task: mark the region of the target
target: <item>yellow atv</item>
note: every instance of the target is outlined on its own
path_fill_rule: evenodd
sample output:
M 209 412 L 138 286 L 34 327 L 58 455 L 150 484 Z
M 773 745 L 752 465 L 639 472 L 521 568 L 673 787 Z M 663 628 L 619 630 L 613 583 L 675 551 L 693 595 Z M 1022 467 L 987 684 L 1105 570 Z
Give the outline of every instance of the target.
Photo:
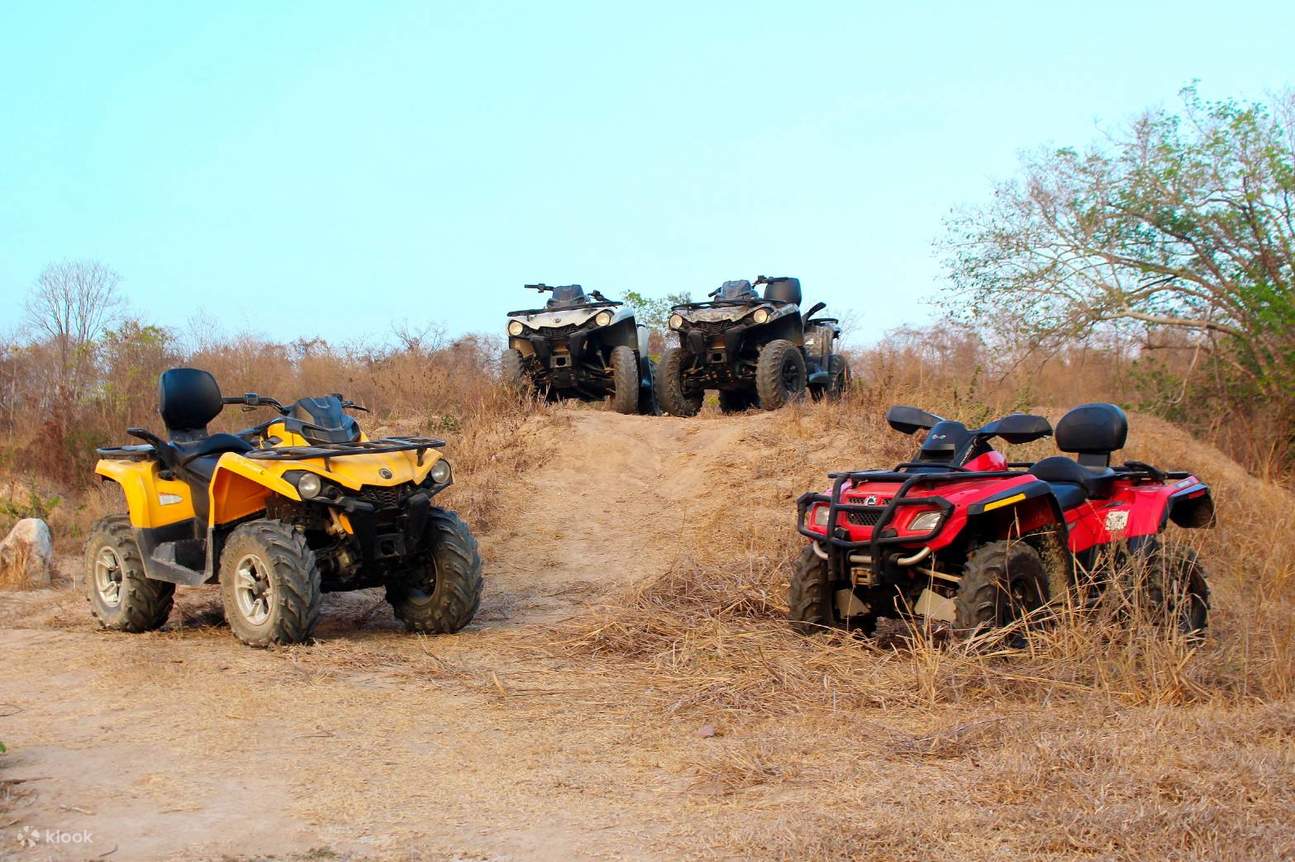
M 319 618 L 321 593 L 383 586 L 397 616 L 414 632 L 455 633 L 470 622 L 479 605 L 483 582 L 478 547 L 466 524 L 451 511 L 432 506 L 433 498 L 452 483 L 451 465 L 438 453 L 444 441 L 408 437 L 368 440 L 346 408 L 363 409 L 337 395 L 302 399 L 287 406 L 263 396 L 223 397 L 213 376 L 202 370 L 178 367 L 161 374 L 159 411 L 169 435 L 165 440 L 140 427 L 127 430 L 146 444 L 98 449 L 97 474 L 122 486 L 130 514 L 108 516 L 95 524 L 87 544 L 85 589 L 93 612 L 106 628 L 137 633 L 161 627 L 169 616 L 175 586 L 219 582 L 226 618 L 235 635 L 253 647 L 308 641 Z M 275 417 L 237 434 L 208 433 L 207 426 L 227 404 L 275 408 Z

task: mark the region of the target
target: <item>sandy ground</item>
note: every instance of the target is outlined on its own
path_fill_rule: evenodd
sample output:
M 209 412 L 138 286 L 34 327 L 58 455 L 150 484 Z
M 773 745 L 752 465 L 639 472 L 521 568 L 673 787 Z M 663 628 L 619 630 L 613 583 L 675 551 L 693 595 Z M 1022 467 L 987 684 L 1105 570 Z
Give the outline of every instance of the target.
M 405 635 L 376 591 L 328 596 L 317 645 L 262 652 L 241 646 L 222 625 L 214 588 L 186 590 L 166 630 L 144 636 L 98 632 L 71 581 L 79 561 L 64 558 L 62 589 L 0 595 L 0 647 L 6 672 L 0 683 L 0 738 L 11 748 L 2 777 L 15 802 L 0 824 L 0 858 L 369 858 L 485 859 L 668 858 L 682 852 L 678 810 L 695 804 L 676 771 L 660 766 L 708 743 L 692 725 L 650 735 L 634 726 L 585 734 L 580 716 L 600 707 L 582 699 L 581 680 L 557 668 L 556 657 L 524 650 L 532 633 L 667 567 L 680 551 L 673 534 L 698 506 L 707 473 L 699 463 L 733 445 L 759 416 L 721 422 L 638 418 L 581 410 L 554 426 L 553 457 L 509 486 L 501 528 L 480 537 L 487 564 L 487 594 L 476 624 L 456 637 L 424 638 Z M 51 845 L 45 831 L 88 834 L 91 843 Z M 18 845 L 23 826 L 39 830 L 36 847 Z
M 1115 695 L 1074 684 L 1079 668 L 1021 656 L 965 663 L 884 643 L 825 646 L 791 634 L 774 611 L 781 555 L 792 553 L 794 498 L 833 466 L 901 461 L 909 443 L 819 409 L 676 421 L 562 408 L 501 429 L 507 453 L 461 475 L 445 502 L 473 513 L 486 562 L 487 587 L 478 620 L 457 637 L 412 637 L 400 629 L 378 591 L 328 596 L 315 644 L 269 651 L 246 649 L 223 627 L 215 588 L 186 589 L 166 629 L 142 636 L 100 632 L 72 583 L 79 561 L 65 556 L 56 589 L 0 595 L 0 791 L 0 859 L 221 860 L 490 860 L 760 858 L 1047 860 L 1240 860 L 1295 859 L 1295 717 L 1286 670 L 1290 627 L 1284 598 L 1266 610 L 1238 590 L 1238 570 L 1216 573 L 1216 636 L 1190 665 L 1129 671 L 1116 653 L 1079 653 L 1118 677 Z M 1133 456 L 1200 468 L 1215 482 L 1233 543 L 1265 523 L 1283 537 L 1290 499 L 1168 426 L 1139 418 Z M 1273 591 L 1283 591 L 1289 567 L 1268 573 Z M 1259 629 L 1240 625 L 1264 611 Z M 58 834 L 83 843 L 49 843 Z

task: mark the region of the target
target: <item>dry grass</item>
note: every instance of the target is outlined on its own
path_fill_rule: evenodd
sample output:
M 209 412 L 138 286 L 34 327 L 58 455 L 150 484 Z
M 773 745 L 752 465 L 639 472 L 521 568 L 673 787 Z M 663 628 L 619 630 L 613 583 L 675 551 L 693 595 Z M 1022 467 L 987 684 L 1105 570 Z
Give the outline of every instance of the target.
M 905 459 L 912 442 L 887 429 L 881 417 L 891 391 L 873 381 L 840 405 L 809 405 L 750 420 L 707 412 L 693 423 L 737 423 L 734 445 L 698 458 L 706 493 L 685 510 L 664 507 L 661 516 L 678 518 L 668 566 L 624 595 L 556 627 L 498 628 L 437 649 L 329 638 L 319 646 L 283 651 L 284 661 L 323 701 L 336 695 L 330 684 L 361 675 L 394 687 L 465 686 L 509 716 L 613 762 L 637 756 L 678 781 L 684 801 L 669 836 L 657 836 L 668 855 L 777 858 L 1010 859 L 1281 859 L 1295 857 L 1295 546 L 1295 509 L 1288 491 L 1251 477 L 1218 451 L 1155 419 L 1135 415 L 1127 457 L 1197 471 L 1215 488 L 1221 527 L 1185 535 L 1211 570 L 1214 605 L 1211 634 L 1201 645 L 1167 634 L 1111 600 L 1094 611 L 1062 608 L 1058 619 L 1031 626 L 1021 648 L 990 637 L 968 642 L 917 626 L 890 625 L 874 640 L 834 632 L 814 639 L 793 635 L 785 624 L 786 573 L 800 543 L 789 525 L 798 493 L 823 487 L 828 469 L 885 465 Z M 409 393 L 430 366 L 403 357 L 383 367 L 390 383 L 371 392 L 384 408 L 371 428 L 444 434 L 459 483 L 447 499 L 485 536 L 521 532 L 516 478 L 551 458 L 569 414 L 532 404 L 523 410 L 474 375 L 466 382 L 437 377 L 453 397 Z M 934 383 L 902 398 L 972 422 L 1019 405 Z M 301 379 L 232 384 L 284 394 L 326 390 L 328 366 L 302 363 Z M 82 495 L 53 515 L 61 541 L 113 502 Z M 365 748 L 351 769 L 367 771 L 378 755 Z M 195 638 L 189 623 L 158 637 Z M 232 365 L 223 376 L 243 380 Z
M 1127 456 L 1200 472 L 1216 489 L 1221 527 L 1175 537 L 1193 543 L 1212 573 L 1212 634 L 1200 644 L 1155 625 L 1115 591 L 1094 609 L 1063 608 L 1050 620 L 1029 625 L 1023 646 L 1009 646 L 997 635 L 962 641 L 918 626 L 893 625 L 871 640 L 837 632 L 814 638 L 795 637 L 785 626 L 786 572 L 799 543 L 787 526 L 795 492 L 824 485 L 825 467 L 876 466 L 903 459 L 908 441 L 880 428 L 880 406 L 863 394 L 848 404 L 787 410 L 713 472 L 714 513 L 680 528 L 680 562 L 619 602 L 554 630 L 550 652 L 588 665 L 590 677 L 621 693 L 603 695 L 618 720 L 716 722 L 756 737 L 722 740 L 702 759 L 682 767 L 700 791 L 786 810 L 785 818 L 735 817 L 717 845 L 744 856 L 856 858 L 862 847 L 873 857 L 902 858 L 1288 858 L 1295 850 L 1295 706 L 1291 701 L 1295 678 L 1294 509 L 1288 492 L 1250 477 L 1226 458 L 1156 420 L 1137 416 Z
M 31 589 L 34 585 L 31 581 L 28 570 L 29 554 L 27 548 L 16 548 L 6 553 L 0 554 L 0 590 L 22 590 Z

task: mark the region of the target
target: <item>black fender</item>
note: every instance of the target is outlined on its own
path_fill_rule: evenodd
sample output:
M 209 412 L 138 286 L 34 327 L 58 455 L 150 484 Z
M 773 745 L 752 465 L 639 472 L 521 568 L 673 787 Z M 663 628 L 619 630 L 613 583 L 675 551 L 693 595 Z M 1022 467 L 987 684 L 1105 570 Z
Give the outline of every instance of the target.
M 590 330 L 587 335 L 589 342 L 599 346 L 605 358 L 610 356 L 611 350 L 619 346 L 625 346 L 638 353 L 640 348 L 638 329 L 635 318 L 631 315 L 606 327 Z
M 1216 513 L 1211 491 L 1204 483 L 1197 482 L 1196 484 L 1179 490 L 1168 498 L 1165 510 L 1161 518 L 1161 530 L 1167 521 L 1171 521 L 1178 526 L 1186 528 L 1213 528 L 1216 524 Z

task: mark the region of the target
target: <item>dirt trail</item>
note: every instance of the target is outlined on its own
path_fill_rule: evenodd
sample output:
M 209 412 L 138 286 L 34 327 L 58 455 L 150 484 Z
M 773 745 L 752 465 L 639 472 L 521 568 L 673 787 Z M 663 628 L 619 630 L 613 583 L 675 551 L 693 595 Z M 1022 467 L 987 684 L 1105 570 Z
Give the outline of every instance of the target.
M 188 590 L 166 630 L 148 635 L 117 635 L 96 630 L 80 597 L 65 581 L 61 590 L 0 596 L 0 649 L 6 674 L 0 680 L 0 738 L 11 750 L 0 769 L 0 799 L 6 787 L 14 799 L 0 805 L 0 858 L 252 858 L 539 858 L 650 857 L 674 829 L 670 809 L 688 805 L 675 791 L 679 779 L 644 752 L 644 731 L 625 727 L 619 738 L 591 737 L 576 720 L 555 720 L 541 689 L 513 692 L 517 637 L 666 569 L 683 552 L 677 531 L 703 513 L 708 470 L 769 417 L 755 414 L 721 421 L 653 419 L 573 409 L 542 420 L 541 434 L 552 435 L 549 457 L 505 487 L 499 528 L 480 537 L 487 564 L 487 594 L 478 623 L 457 637 L 415 638 L 402 633 L 376 591 L 329 597 L 315 646 L 268 652 L 244 648 L 220 625 L 212 589 Z M 93 844 L 52 845 L 42 839 L 46 829 L 89 833 Z M 16 838 L 24 825 L 38 829 L 42 843 L 22 848 Z M 579 684 L 552 670 L 555 692 Z M 543 675 L 552 662 L 538 656 L 526 672 Z
M 551 622 L 569 615 L 572 609 L 667 569 L 687 547 L 680 544 L 680 530 L 687 531 L 691 515 L 702 509 L 713 509 L 716 501 L 705 499 L 706 465 L 718 461 L 752 428 L 767 418 L 757 413 L 725 421 L 687 421 L 575 410 L 567 415 L 571 424 L 560 423 L 549 431 L 554 454 L 531 475 L 521 475 L 510 492 L 510 529 L 483 538 L 493 598 L 486 606 L 485 623 Z

